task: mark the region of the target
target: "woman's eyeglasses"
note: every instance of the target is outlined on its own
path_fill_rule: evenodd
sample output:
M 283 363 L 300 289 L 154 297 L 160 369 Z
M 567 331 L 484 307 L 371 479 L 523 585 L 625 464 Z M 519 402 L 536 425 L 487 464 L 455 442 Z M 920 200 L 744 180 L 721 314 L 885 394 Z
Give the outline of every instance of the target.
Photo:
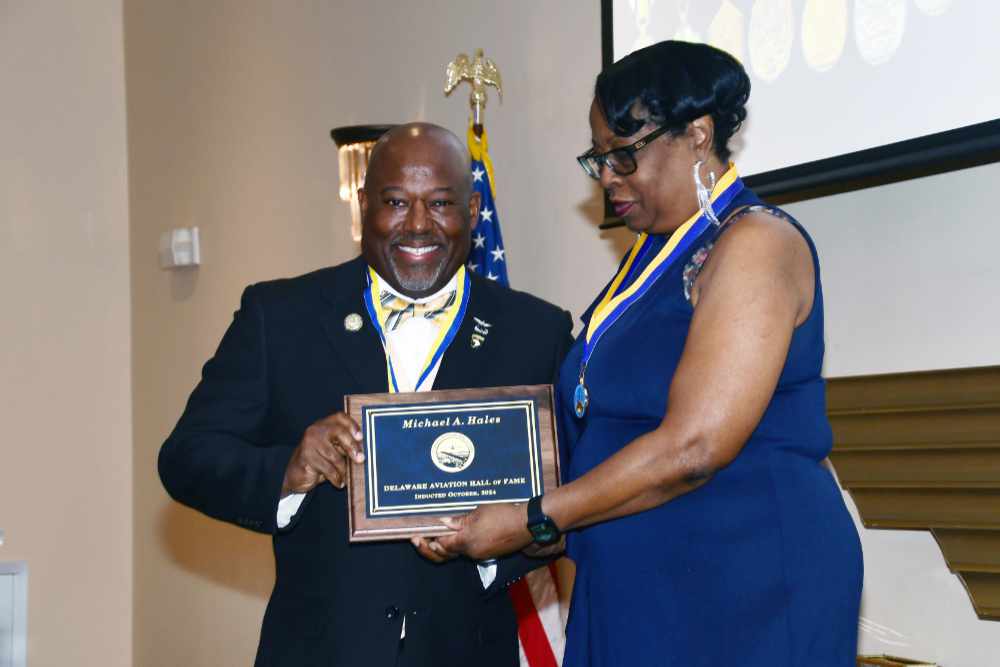
M 577 157 L 577 160 L 587 175 L 596 180 L 600 179 L 601 166 L 606 165 L 613 173 L 623 176 L 631 174 L 637 170 L 636 153 L 658 137 L 670 131 L 669 127 L 661 126 L 630 145 L 617 148 L 598 154 L 592 149 Z

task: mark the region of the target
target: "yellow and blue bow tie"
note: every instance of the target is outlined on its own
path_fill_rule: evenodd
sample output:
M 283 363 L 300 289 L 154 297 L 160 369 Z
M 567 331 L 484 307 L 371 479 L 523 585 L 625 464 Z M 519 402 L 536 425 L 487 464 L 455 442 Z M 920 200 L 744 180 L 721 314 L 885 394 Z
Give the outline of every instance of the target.
M 443 314 L 456 305 L 457 296 L 456 290 L 452 290 L 426 302 L 418 303 L 405 299 L 384 289 L 380 294 L 380 303 L 387 320 L 383 324 L 385 331 L 393 331 L 410 318 L 420 317 L 429 320 L 433 320 Z

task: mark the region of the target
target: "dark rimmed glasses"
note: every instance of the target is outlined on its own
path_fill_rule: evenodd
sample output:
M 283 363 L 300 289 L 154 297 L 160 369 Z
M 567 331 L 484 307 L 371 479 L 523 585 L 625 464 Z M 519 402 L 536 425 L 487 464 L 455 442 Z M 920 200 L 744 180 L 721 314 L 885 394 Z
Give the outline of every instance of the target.
M 637 170 L 636 153 L 658 137 L 670 131 L 672 128 L 665 126 L 661 126 L 629 145 L 613 149 L 604 153 L 596 154 L 593 148 L 576 158 L 587 175 L 596 180 L 600 179 L 601 166 L 606 165 L 613 173 L 623 176 L 632 174 Z

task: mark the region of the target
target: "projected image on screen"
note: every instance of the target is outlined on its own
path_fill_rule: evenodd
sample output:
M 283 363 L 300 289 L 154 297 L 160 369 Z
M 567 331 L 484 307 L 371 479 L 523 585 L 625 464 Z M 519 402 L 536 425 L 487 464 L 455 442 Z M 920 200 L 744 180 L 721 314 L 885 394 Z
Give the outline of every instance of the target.
M 736 145 L 735 158 L 744 174 L 753 174 L 827 158 L 1000 118 L 1000 88 L 996 68 L 1000 60 L 1000 40 L 995 33 L 1000 21 L 1000 2 L 987 0 L 613 0 L 613 40 L 615 60 L 639 48 L 668 38 L 708 43 L 729 52 L 745 65 L 753 84 L 747 121 Z

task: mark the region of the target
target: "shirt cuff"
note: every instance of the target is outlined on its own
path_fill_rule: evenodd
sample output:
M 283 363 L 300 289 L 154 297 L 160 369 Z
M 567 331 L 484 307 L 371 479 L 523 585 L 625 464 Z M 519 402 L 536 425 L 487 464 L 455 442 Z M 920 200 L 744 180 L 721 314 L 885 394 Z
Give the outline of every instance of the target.
M 477 567 L 479 572 L 479 576 L 483 586 L 484 590 L 489 588 L 496 578 L 497 572 L 497 562 L 495 558 L 491 560 L 477 563 Z
M 277 511 L 277 528 L 282 529 L 288 526 L 292 519 L 299 509 L 306 494 L 302 493 L 292 493 L 279 500 Z

